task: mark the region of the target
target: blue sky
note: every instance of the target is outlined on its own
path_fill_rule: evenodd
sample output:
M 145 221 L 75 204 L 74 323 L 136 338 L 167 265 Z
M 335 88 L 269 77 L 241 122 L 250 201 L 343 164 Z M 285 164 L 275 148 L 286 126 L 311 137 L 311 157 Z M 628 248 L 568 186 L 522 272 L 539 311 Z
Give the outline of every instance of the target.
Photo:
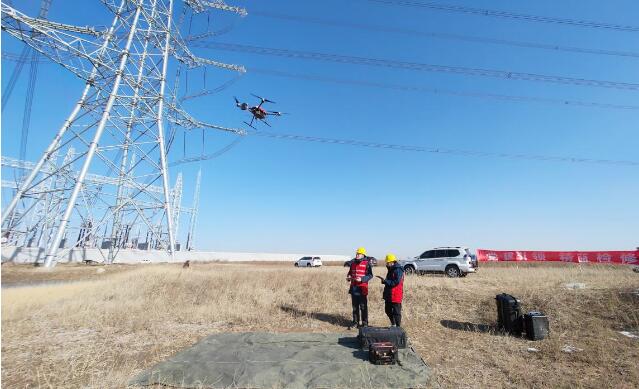
M 197 168 L 203 168 L 202 200 L 196 245 L 200 249 L 230 251 L 296 252 L 348 254 L 361 245 L 378 257 L 392 251 L 403 257 L 439 245 L 465 245 L 473 248 L 562 250 L 631 249 L 639 245 L 639 167 L 602 165 L 418 153 L 249 137 L 220 158 L 173 168 L 171 181 L 179 170 L 186 174 L 185 203 L 190 203 Z M 186 107 L 201 120 L 232 127 L 240 126 L 247 116 L 233 107 L 232 96 L 248 100 L 253 92 L 278 102 L 272 108 L 292 114 L 271 120 L 272 132 L 419 146 L 497 152 L 639 161 L 639 111 L 486 99 L 363 87 L 279 77 L 252 72 L 250 68 L 459 91 L 519 95 L 639 106 L 639 91 L 511 80 L 283 58 L 194 47 L 197 55 L 245 65 L 249 73 L 220 93 L 184 102 Z M 280 20 L 251 14 L 251 10 L 441 33 L 458 34 L 599 49 L 639 52 L 639 33 L 512 20 L 372 3 L 363 0 L 310 2 L 286 1 L 228 1 L 248 8 L 249 16 L 242 18 L 214 13 L 211 22 L 214 30 L 232 24 L 234 29 L 209 41 L 443 65 L 482 68 L 600 80 L 639 83 L 639 58 L 573 53 L 439 39 Z M 26 159 L 37 159 L 81 93 L 82 82 L 54 64 L 42 64 L 39 71 Z M 447 3 L 556 17 L 638 26 L 639 2 L 628 0 L 605 3 L 589 0 L 519 2 L 451 0 Z M 54 1 L 48 18 L 66 23 L 107 25 L 111 19 L 99 1 L 73 2 Z M 2 155 L 17 156 L 27 68 L 2 118 Z M 179 139 L 171 154 L 172 161 L 202 153 L 201 133 L 189 133 L 185 147 Z M 211 89 L 235 76 L 231 72 L 207 70 L 207 86 Z M 229 137 L 207 132 L 205 146 L 208 154 L 230 142 Z M 200 89 L 204 75 L 199 71 L 189 73 L 190 94 Z M 22 44 L 3 34 L 3 51 L 18 53 Z M 13 3 L 30 15 L 37 14 L 38 0 Z M 2 60 L 2 90 L 15 63 Z M 194 21 L 193 30 L 205 30 L 206 18 Z

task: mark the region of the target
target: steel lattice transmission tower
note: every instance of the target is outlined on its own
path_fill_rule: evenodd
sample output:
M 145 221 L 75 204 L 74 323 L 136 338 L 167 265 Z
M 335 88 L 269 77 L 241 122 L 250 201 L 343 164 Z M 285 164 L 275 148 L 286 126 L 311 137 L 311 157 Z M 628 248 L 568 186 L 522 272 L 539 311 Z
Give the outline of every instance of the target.
M 20 184 L 15 196 L 2 212 L 3 231 L 7 231 L 21 219 L 43 207 L 61 210 L 54 220 L 46 220 L 51 233 L 46 243 L 45 267 L 55 266 L 59 249 L 65 246 L 66 236 L 74 229 L 78 231 L 78 239 L 71 246 L 81 245 L 100 231 L 111 238 L 107 262 L 112 262 L 117 251 L 116 242 L 129 232 L 132 225 L 143 226 L 157 247 L 173 252 L 175 245 L 175 217 L 171 206 L 177 203 L 169 187 L 169 173 L 167 167 L 167 123 L 187 129 L 202 128 L 219 130 L 244 135 L 244 131 L 205 123 L 195 119 L 179 106 L 174 92 L 167 92 L 168 67 L 170 58 L 187 67 L 212 66 L 244 73 L 244 68 L 195 56 L 182 38 L 174 16 L 174 0 L 101 0 L 114 17 L 109 28 L 80 27 L 27 16 L 2 2 L 2 29 L 84 80 L 85 86 L 75 106 L 32 171 Z M 227 5 L 222 1 L 186 0 L 184 6 L 195 14 L 208 9 L 218 9 L 246 15 L 245 9 Z M 70 148 L 74 149 L 61 164 L 55 161 Z M 31 205 L 17 212 L 18 204 L 29 200 Z M 69 174 L 72 164 L 81 168 L 77 174 Z M 116 185 L 104 185 L 105 179 Z M 107 177 L 100 183 L 99 177 Z

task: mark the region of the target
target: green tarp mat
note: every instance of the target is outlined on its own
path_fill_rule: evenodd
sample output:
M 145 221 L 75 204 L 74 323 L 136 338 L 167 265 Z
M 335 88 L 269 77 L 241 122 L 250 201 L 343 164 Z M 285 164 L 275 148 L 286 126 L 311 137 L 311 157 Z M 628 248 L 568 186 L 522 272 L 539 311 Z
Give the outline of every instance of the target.
M 399 354 L 400 365 L 378 366 L 369 363 L 367 351 L 360 350 L 357 338 L 350 334 L 320 333 L 221 333 L 209 336 L 187 349 L 152 367 L 131 380 L 130 384 L 142 386 L 157 384 L 181 388 L 369 388 L 428 388 L 432 371 L 412 348 L 402 349 Z

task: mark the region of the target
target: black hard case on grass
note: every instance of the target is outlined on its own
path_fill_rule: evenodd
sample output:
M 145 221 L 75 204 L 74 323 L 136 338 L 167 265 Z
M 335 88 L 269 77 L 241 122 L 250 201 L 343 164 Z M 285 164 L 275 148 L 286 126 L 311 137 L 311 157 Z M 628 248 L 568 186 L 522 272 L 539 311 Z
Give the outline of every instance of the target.
M 358 336 L 361 349 L 368 350 L 371 344 L 381 342 L 390 342 L 398 348 L 402 349 L 407 347 L 407 337 L 405 331 L 400 327 L 363 327 L 359 329 L 359 334 Z
M 526 334 L 526 337 L 530 340 L 541 340 L 546 338 L 549 334 L 549 323 L 548 319 L 546 315 L 540 312 L 527 312 L 523 317 L 523 322 Z
M 502 293 L 496 296 L 498 319 L 498 328 L 508 333 L 521 336 L 522 331 L 522 321 L 520 307 L 520 300 L 509 294 Z
M 372 343 L 369 347 L 369 361 L 376 365 L 390 365 L 398 363 L 398 348 L 393 343 L 389 342 L 378 342 L 376 343 Z

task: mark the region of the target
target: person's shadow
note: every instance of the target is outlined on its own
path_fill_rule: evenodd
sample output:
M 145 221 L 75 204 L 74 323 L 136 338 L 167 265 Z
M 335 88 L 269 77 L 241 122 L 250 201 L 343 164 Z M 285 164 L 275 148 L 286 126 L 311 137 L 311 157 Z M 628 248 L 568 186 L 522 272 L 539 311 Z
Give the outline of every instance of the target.
M 291 306 L 285 305 L 280 305 L 279 308 L 284 312 L 296 317 L 299 316 L 304 316 L 331 324 L 339 326 L 348 327 L 351 322 L 346 318 L 342 316 L 338 315 L 331 314 L 318 312 L 308 312 Z
M 492 325 L 484 324 L 479 324 L 467 322 L 462 322 L 451 320 L 441 320 L 440 323 L 443 326 L 447 328 L 457 330 L 471 332 L 489 333 L 496 334 L 497 332 L 497 327 Z

